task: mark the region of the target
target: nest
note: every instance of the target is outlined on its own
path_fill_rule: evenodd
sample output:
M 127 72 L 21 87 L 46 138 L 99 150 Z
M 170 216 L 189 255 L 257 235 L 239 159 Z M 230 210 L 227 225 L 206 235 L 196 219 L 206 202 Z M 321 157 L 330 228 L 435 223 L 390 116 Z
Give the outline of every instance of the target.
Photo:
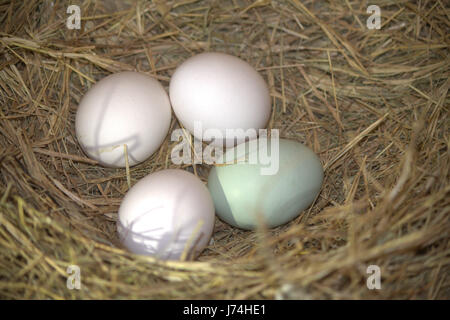
M 81 29 L 70 30 L 67 26 L 69 1 L 1 1 L 0 10 L 0 218 L 0 297 L 8 299 L 398 299 L 450 298 L 449 185 L 449 62 L 448 57 L 449 37 L 448 8 L 443 1 L 378 1 L 381 12 L 381 29 L 370 29 L 366 26 L 368 1 L 240 1 L 155 1 L 117 3 L 112 1 L 77 1 L 81 11 Z M 122 248 L 116 232 L 117 210 L 128 187 L 126 170 L 102 167 L 84 155 L 74 135 L 74 118 L 80 99 L 95 82 L 114 72 L 133 70 L 152 75 L 167 88 L 170 77 L 179 64 L 192 55 L 206 51 L 219 51 L 235 55 L 249 62 L 263 75 L 270 87 L 274 110 L 268 127 L 279 129 L 280 137 L 298 141 L 311 147 L 320 157 L 325 169 L 325 179 L 321 193 L 313 205 L 292 222 L 271 230 L 243 231 L 216 220 L 213 240 L 196 261 L 160 261 L 154 258 L 135 255 Z M 131 185 L 151 172 L 167 168 L 189 169 L 205 182 L 210 168 L 206 165 L 176 166 L 170 162 L 170 152 L 176 144 L 168 136 L 161 148 L 148 160 L 130 170 Z M 68 289 L 68 278 L 72 265 L 80 267 L 81 289 Z M 381 288 L 369 289 L 370 266 L 380 267 Z M 180 126 L 173 116 L 171 130 Z

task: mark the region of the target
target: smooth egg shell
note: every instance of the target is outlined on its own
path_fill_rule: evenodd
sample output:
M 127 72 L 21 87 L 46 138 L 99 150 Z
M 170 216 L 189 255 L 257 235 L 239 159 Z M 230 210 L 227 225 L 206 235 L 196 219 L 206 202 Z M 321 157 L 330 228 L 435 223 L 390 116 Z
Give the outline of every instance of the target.
M 196 55 L 188 59 L 179 66 L 171 78 L 169 90 L 169 95 L 174 112 L 181 124 L 199 140 L 208 141 L 212 137 L 204 137 L 205 130 L 210 129 L 218 130 L 225 137 L 226 129 L 259 129 L 265 127 L 269 119 L 271 111 L 271 101 L 268 87 L 260 74 L 248 63 L 234 56 L 222 53 L 213 52 Z M 194 132 L 195 120 L 202 124 L 200 135 Z M 227 146 L 234 145 L 234 137 L 225 141 Z M 222 145 L 223 139 L 214 141 L 214 145 Z M 245 137 L 237 138 L 237 143 L 245 141 Z
M 257 229 L 259 216 L 268 227 L 275 227 L 286 223 L 296 217 L 314 201 L 320 190 L 323 179 L 323 169 L 319 158 L 312 150 L 300 143 L 284 139 L 279 139 L 279 167 L 278 172 L 272 175 L 261 175 L 261 168 L 267 166 L 260 164 L 250 164 L 248 160 L 250 152 L 258 152 L 259 148 L 253 149 L 248 149 L 247 158 L 244 162 L 217 166 L 211 169 L 208 179 L 208 187 L 211 193 L 215 206 L 216 214 L 224 221 L 236 227 L 244 229 Z M 228 157 L 230 153 L 234 153 L 237 147 L 227 150 L 224 157 Z M 234 157 L 242 160 L 242 155 Z M 270 140 L 264 140 L 269 142 L 268 149 L 270 150 Z
M 124 144 L 127 144 L 129 165 L 133 166 L 147 159 L 159 148 L 168 132 L 171 119 L 171 110 L 170 101 L 166 92 L 158 81 L 144 74 L 133 72 L 121 72 L 106 77 L 99 81 L 85 94 L 80 103 L 77 111 L 75 125 L 77 139 L 85 152 L 89 157 L 98 161 L 104 166 L 113 167 L 125 167 L 125 161 Z
M 138 254 L 154 256 L 166 260 L 180 260 L 183 256 L 183 252 L 186 251 L 185 259 L 193 259 L 207 246 L 213 230 L 215 217 L 213 202 L 208 190 L 202 181 L 194 175 L 186 171 L 178 169 L 167 169 L 150 174 L 143 178 L 127 192 L 120 206 L 117 225 L 120 238 L 124 245 L 131 251 Z

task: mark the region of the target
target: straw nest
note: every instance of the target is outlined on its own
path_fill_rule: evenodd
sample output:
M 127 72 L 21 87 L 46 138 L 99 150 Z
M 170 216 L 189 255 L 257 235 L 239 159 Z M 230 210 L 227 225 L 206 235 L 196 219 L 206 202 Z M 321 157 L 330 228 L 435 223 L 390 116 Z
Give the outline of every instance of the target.
M 449 183 L 449 57 L 449 9 L 443 1 L 376 1 L 381 9 L 381 29 L 367 29 L 368 1 L 281 1 L 259 0 L 207 1 L 187 0 L 183 1 L 145 1 L 119 5 L 112 1 L 76 1 L 81 9 L 81 30 L 69 30 L 66 26 L 68 1 L 0 1 L 0 275 L 0 297 L 15 299 L 107 299 L 136 298 L 165 299 L 299 299 L 450 298 Z M 80 99 L 95 82 L 111 73 L 127 70 L 136 70 L 154 76 L 166 87 L 177 65 L 190 56 L 205 51 L 221 51 L 241 57 L 255 67 L 269 83 L 274 110 L 268 127 L 279 129 L 281 137 L 299 141 L 309 146 L 320 156 L 325 168 L 325 179 L 320 195 L 312 206 L 289 224 L 267 231 L 241 231 L 216 219 L 213 241 L 197 261 L 166 262 L 131 254 L 122 248 L 117 238 L 116 225 L 118 207 L 128 188 L 126 170 L 105 168 L 86 158 L 74 136 L 74 117 Z M 132 185 L 151 172 L 176 166 L 170 162 L 169 153 L 177 143 L 167 138 L 160 150 L 144 163 L 132 168 L 130 174 Z M 68 269 L 70 265 L 80 266 L 81 289 L 67 289 Z M 381 289 L 368 290 L 369 265 L 380 266 Z M 209 170 L 207 165 L 184 166 L 205 181 Z M 180 126 L 173 116 L 171 129 Z

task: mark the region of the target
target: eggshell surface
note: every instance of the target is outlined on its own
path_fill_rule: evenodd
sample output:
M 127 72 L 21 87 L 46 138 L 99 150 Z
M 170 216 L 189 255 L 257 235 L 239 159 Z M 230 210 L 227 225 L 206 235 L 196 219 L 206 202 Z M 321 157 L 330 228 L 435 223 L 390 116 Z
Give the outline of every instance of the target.
M 174 113 L 185 128 L 193 134 L 197 139 L 205 141 L 214 140 L 214 145 L 221 145 L 225 141 L 227 146 L 232 146 L 235 142 L 234 137 L 226 137 L 226 130 L 240 129 L 244 130 L 264 128 L 269 120 L 271 111 L 271 102 L 269 90 L 262 76 L 248 63 L 234 56 L 222 53 L 209 52 L 199 54 L 188 59 L 177 68 L 170 81 L 169 94 Z M 222 135 L 223 139 L 212 139 L 217 136 L 211 135 L 211 130 L 216 130 Z M 245 142 L 245 135 L 237 136 L 237 143 Z M 201 131 L 195 132 L 195 122 L 201 123 Z
M 238 152 L 234 158 L 243 161 L 239 163 L 217 166 L 211 169 L 208 179 L 208 187 L 211 193 L 215 206 L 216 214 L 224 221 L 236 227 L 249 230 L 257 228 L 260 219 L 266 226 L 270 228 L 285 224 L 296 217 L 314 201 L 320 190 L 323 179 L 323 169 L 319 158 L 312 150 L 300 143 L 284 139 L 279 139 L 278 157 L 279 161 L 277 173 L 262 176 L 260 169 L 268 165 L 259 163 L 254 164 L 250 163 L 250 155 L 256 152 L 257 156 L 262 151 L 260 146 L 252 149 L 248 147 L 249 141 L 245 144 L 247 151 L 244 158 Z M 271 145 L 271 140 L 265 139 L 268 147 L 263 151 L 271 156 L 275 149 Z M 224 157 L 228 157 L 230 153 L 235 153 L 238 146 L 226 151 Z
M 130 189 L 125 196 L 119 209 L 119 214 L 117 225 L 120 238 L 123 244 L 131 251 L 138 254 L 154 256 L 161 259 L 168 260 L 193 259 L 205 248 L 208 243 L 212 233 L 215 219 L 213 202 L 208 190 L 202 181 L 194 175 L 186 171 L 178 169 L 168 169 L 156 172 L 146 176 Z
M 79 105 L 76 116 L 75 126 L 77 138 L 82 148 L 89 157 L 108 167 L 126 167 L 124 145 L 127 145 L 128 160 L 131 167 L 147 159 L 159 148 L 168 132 L 171 119 L 171 110 L 170 101 L 166 92 L 158 81 L 142 73 L 128 71 L 110 75 L 97 82 L 84 96 Z

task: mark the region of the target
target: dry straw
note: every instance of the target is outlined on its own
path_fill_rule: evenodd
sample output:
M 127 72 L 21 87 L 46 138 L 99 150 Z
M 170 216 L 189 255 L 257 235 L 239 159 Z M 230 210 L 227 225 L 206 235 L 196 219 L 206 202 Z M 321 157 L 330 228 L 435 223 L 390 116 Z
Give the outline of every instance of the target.
M 323 299 L 424 298 L 450 298 L 449 113 L 449 9 L 447 1 L 376 1 L 381 9 L 381 29 L 369 30 L 366 25 L 368 1 L 339 1 L 246 1 L 141 1 L 117 6 L 115 1 L 78 1 L 82 17 L 80 30 L 69 30 L 66 26 L 68 1 L 0 1 L 0 297 L 9 299 L 138 298 Z M 136 70 L 154 76 L 166 86 L 176 66 L 190 56 L 205 51 L 221 51 L 241 57 L 256 67 L 269 83 L 273 102 L 273 112 L 269 126 L 280 130 L 281 137 L 305 143 L 318 153 L 326 169 L 323 188 L 314 205 L 289 224 L 268 231 L 252 232 L 237 230 L 217 220 L 213 240 L 197 261 L 163 262 L 129 253 L 118 244 L 115 224 L 118 207 L 129 186 L 151 172 L 175 166 L 168 155 L 176 143 L 167 138 L 160 150 L 144 163 L 130 169 L 130 182 L 125 169 L 105 169 L 84 155 L 74 136 L 74 117 L 79 101 L 93 83 L 113 72 Z M 366 285 L 368 265 L 378 265 L 381 271 L 381 289 L 369 290 Z M 81 289 L 68 290 L 66 269 L 71 265 L 80 266 Z M 205 181 L 210 167 L 204 165 L 182 166 Z M 174 117 L 170 130 L 180 127 Z

